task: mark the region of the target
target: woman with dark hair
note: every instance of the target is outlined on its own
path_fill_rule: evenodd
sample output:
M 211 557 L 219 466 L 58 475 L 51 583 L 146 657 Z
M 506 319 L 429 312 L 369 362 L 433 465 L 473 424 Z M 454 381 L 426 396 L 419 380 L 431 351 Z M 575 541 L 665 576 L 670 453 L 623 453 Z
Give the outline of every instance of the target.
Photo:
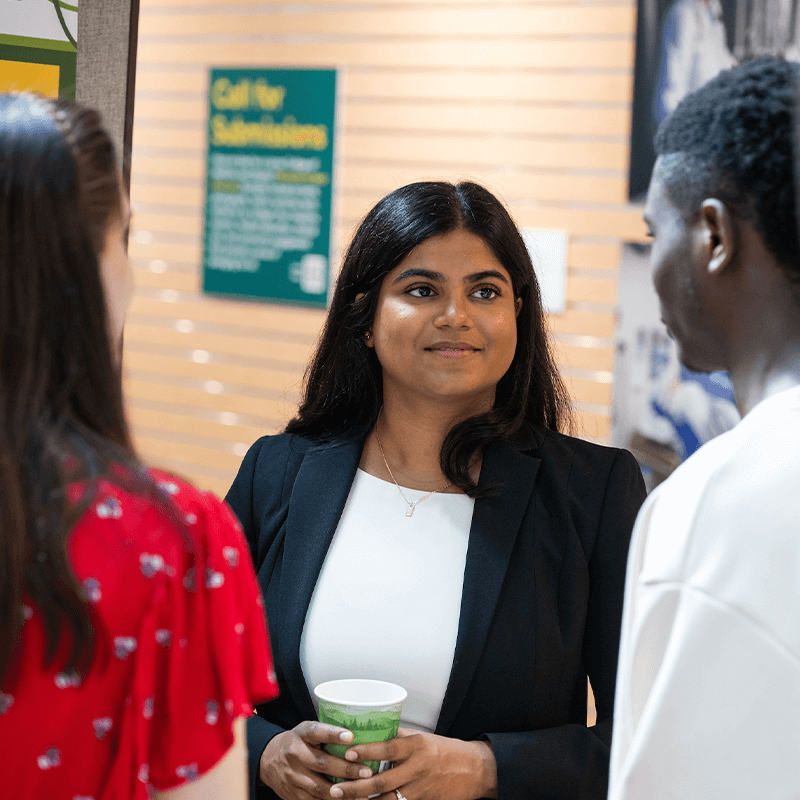
M 253 702 L 271 699 L 275 691 L 263 613 L 241 530 L 225 505 L 166 473 L 145 469 L 136 458 L 124 414 L 120 362 L 122 331 L 130 284 L 126 245 L 130 209 L 120 185 L 113 146 L 96 113 L 80 106 L 24 94 L 0 95 L 0 557 L 0 750 L 4 764 L 3 796 L 19 798 L 156 798 L 245 797 L 243 728 Z
M 431 182 L 403 186 L 379 202 L 362 221 L 347 252 L 297 416 L 280 435 L 261 438 L 249 451 L 227 498 L 246 530 L 271 622 L 280 699 L 260 707 L 248 724 L 251 790 L 256 797 L 294 799 L 380 796 L 382 800 L 472 800 L 476 798 L 605 798 L 623 585 L 629 536 L 644 490 L 638 466 L 629 453 L 591 444 L 558 432 L 571 421 L 568 398 L 552 356 L 538 286 L 524 242 L 504 206 L 480 185 Z M 400 735 L 392 742 L 352 746 L 343 760 L 323 751 L 324 744 L 350 741 L 340 728 L 316 723 L 311 690 L 322 681 L 352 677 L 388 680 L 407 689 Z M 599 723 L 586 727 L 587 674 L 594 688 Z M 375 776 L 358 762 L 391 761 L 393 766 Z M 333 785 L 326 776 L 347 779 Z

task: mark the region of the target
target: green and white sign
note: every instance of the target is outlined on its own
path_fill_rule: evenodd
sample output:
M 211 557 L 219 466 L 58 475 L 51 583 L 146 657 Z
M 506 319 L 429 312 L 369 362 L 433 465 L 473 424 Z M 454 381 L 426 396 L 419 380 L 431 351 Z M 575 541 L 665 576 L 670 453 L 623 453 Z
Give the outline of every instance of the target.
M 210 74 L 203 277 L 203 289 L 207 292 L 324 307 L 329 290 L 332 186 L 336 84 L 336 70 L 294 69 L 211 69 Z
M 16 90 L 30 90 L 52 97 L 58 96 L 75 99 L 78 0 L 0 0 L 0 92 Z

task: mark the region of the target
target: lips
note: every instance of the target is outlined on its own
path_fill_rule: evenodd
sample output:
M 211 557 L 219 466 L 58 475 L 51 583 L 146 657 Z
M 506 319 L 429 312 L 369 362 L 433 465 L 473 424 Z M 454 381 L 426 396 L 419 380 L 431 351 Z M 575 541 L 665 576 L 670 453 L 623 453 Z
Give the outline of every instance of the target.
M 480 349 L 470 344 L 462 342 L 440 342 L 424 349 L 429 351 L 449 353 L 450 352 L 470 352 L 477 351 Z

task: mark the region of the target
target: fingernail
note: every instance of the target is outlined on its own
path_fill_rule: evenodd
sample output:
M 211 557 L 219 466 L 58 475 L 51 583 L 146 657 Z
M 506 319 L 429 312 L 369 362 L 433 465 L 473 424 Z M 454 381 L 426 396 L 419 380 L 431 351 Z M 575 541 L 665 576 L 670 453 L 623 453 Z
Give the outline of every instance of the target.
M 339 798 L 343 796 L 343 790 L 335 786 L 334 786 L 330 791 L 331 796 L 334 797 Z
M 352 732 L 348 731 L 343 731 L 339 736 L 340 740 L 345 742 L 349 742 L 353 737 L 353 736 Z
M 368 778 L 372 777 L 373 774 L 371 769 L 367 767 L 363 768 L 359 771 L 359 777 L 364 778 Z
M 358 756 L 357 752 L 353 750 L 350 750 L 345 753 L 345 756 L 346 760 L 352 761 L 356 761 L 358 760 Z

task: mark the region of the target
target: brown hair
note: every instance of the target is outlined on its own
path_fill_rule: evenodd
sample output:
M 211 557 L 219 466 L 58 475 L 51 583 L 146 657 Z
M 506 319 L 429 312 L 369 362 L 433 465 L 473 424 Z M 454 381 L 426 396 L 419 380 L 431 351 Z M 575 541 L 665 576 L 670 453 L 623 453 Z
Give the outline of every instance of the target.
M 47 638 L 46 661 L 52 664 L 66 624 L 71 633 L 66 669 L 82 668 L 90 662 L 93 651 L 93 630 L 85 599 L 67 558 L 66 535 L 91 498 L 77 508 L 67 503 L 66 486 L 70 480 L 108 475 L 110 463 L 136 464 L 124 414 L 119 363 L 109 331 L 108 316 L 99 261 L 108 225 L 121 211 L 119 180 L 113 145 L 96 112 L 74 104 L 22 93 L 0 95 L 0 493 L 0 679 L 6 674 L 20 639 L 23 622 L 23 595 L 28 595 L 42 613 Z

